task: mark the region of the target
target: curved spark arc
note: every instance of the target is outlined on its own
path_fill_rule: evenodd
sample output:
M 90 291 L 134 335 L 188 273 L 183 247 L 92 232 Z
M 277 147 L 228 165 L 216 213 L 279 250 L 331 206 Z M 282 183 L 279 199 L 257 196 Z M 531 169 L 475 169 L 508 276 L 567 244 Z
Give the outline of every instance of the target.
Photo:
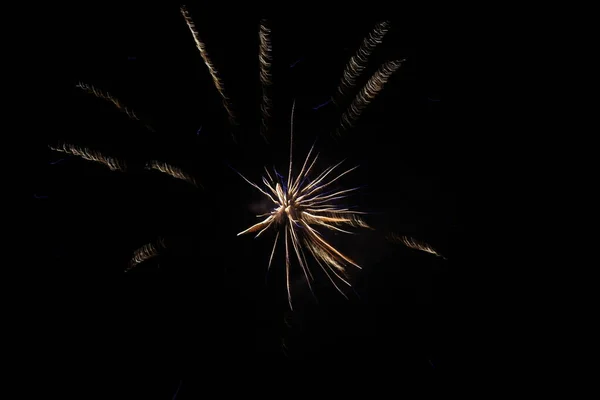
M 356 53 L 349 60 L 337 89 L 337 92 L 333 99 L 334 103 L 340 104 L 343 97 L 347 95 L 356 86 L 359 76 L 363 73 L 366 68 L 368 60 L 371 54 L 378 45 L 382 43 L 383 38 L 390 28 L 390 21 L 383 21 L 378 23 L 364 39 Z
M 405 60 L 390 61 L 381 65 L 379 69 L 375 72 L 356 96 L 353 101 L 342 115 L 340 121 L 340 125 L 336 131 L 336 134 L 339 135 L 354 126 L 356 122 L 365 109 L 383 89 L 386 84 L 393 73 L 397 71 Z
M 147 260 L 157 257 L 159 254 L 159 249 L 163 249 L 166 247 L 163 238 L 159 238 L 156 242 L 156 244 L 151 242 L 146 244 L 139 248 L 135 250 L 131 259 L 128 267 L 125 272 L 129 271 L 139 264 Z
M 330 166 L 320 173 L 313 181 L 307 179 L 319 155 L 313 156 L 314 144 L 309 151 L 297 176 L 292 176 L 293 156 L 293 129 L 295 104 L 294 100 L 291 115 L 289 166 L 287 179 L 275 172 L 275 176 L 279 181 L 274 179 L 265 167 L 266 175 L 262 177 L 263 189 L 236 171 L 244 180 L 271 200 L 274 206 L 271 212 L 256 216 L 264 219 L 241 232 L 237 236 L 258 231 L 256 238 L 271 227 L 277 230 L 267 269 L 271 266 L 282 228 L 285 251 L 286 285 L 289 305 L 292 310 L 290 282 L 290 270 L 291 266 L 290 251 L 294 252 L 311 292 L 313 291 L 311 283 L 314 279 L 303 249 L 307 249 L 325 273 L 336 289 L 346 297 L 335 278 L 350 287 L 346 274 L 346 266 L 351 265 L 361 270 L 361 266 L 330 244 L 315 227 L 320 227 L 330 230 L 350 234 L 354 233 L 341 227 L 355 227 L 370 228 L 367 224 L 358 217 L 365 212 L 354 211 L 337 205 L 334 201 L 345 197 L 359 188 L 342 189 L 324 192 L 325 189 L 345 175 L 355 170 L 358 166 L 349 169 L 337 174 L 330 176 L 343 162 Z

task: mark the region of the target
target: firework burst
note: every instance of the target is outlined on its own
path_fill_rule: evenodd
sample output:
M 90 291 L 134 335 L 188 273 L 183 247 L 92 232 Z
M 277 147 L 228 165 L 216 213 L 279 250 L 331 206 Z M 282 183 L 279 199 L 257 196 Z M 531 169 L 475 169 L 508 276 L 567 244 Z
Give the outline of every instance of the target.
M 327 168 L 313 180 L 309 178 L 319 154 L 312 157 L 314 145 L 310 149 L 297 176 L 292 176 L 293 122 L 295 103 L 293 103 L 291 117 L 289 169 L 286 179 L 274 170 L 274 176 L 265 168 L 266 176 L 262 177 L 263 189 L 240 174 L 243 179 L 266 196 L 274 204 L 271 212 L 256 216 L 264 219 L 238 234 L 238 236 L 258 231 L 256 238 L 271 227 L 277 231 L 268 265 L 269 270 L 280 236 L 282 236 L 285 253 L 286 284 L 289 304 L 292 310 L 290 285 L 291 249 L 295 254 L 299 265 L 306 278 L 309 287 L 312 291 L 311 281 L 313 277 L 306 259 L 305 249 L 309 252 L 339 292 L 345 295 L 338 283 L 350 286 L 347 276 L 346 267 L 350 265 L 360 269 L 359 265 L 327 242 L 316 228 L 319 227 L 349 234 L 353 233 L 341 227 L 369 227 L 359 216 L 364 213 L 340 207 L 335 201 L 346 197 L 357 188 L 324 191 L 343 176 L 358 168 L 357 166 L 340 173 L 332 174 L 344 161 Z
M 347 196 L 358 188 L 334 191 L 330 188 L 333 183 L 356 168 L 352 168 L 341 173 L 336 172 L 341 163 L 327 168 L 312 180 L 310 176 L 319 154 L 313 156 L 314 145 L 310 150 L 298 175 L 292 176 L 293 106 L 290 139 L 289 171 L 286 179 L 276 172 L 272 176 L 267 169 L 262 188 L 243 177 L 249 183 L 264 194 L 275 205 L 271 212 L 260 216 L 263 220 L 239 234 L 258 232 L 257 236 L 270 228 L 275 229 L 277 234 L 269 262 L 270 267 L 280 236 L 285 248 L 285 258 L 288 298 L 291 308 L 290 277 L 291 253 L 294 253 L 311 289 L 312 275 L 308 267 L 305 253 L 310 253 L 337 289 L 343 294 L 339 283 L 349 285 L 346 268 L 350 266 L 360 268 L 355 262 L 327 242 L 317 228 L 349 233 L 344 227 L 368 227 L 358 216 L 363 213 L 336 205 L 337 201 Z M 261 19 L 258 29 L 259 48 L 258 55 L 261 89 L 261 120 L 260 131 L 265 140 L 272 136 L 273 96 L 273 53 L 269 23 Z M 342 105 L 344 99 L 356 88 L 359 76 L 367 69 L 369 56 L 381 42 L 390 25 L 386 20 L 377 24 L 347 65 L 335 95 L 335 104 Z M 355 97 L 341 117 L 337 133 L 341 134 L 353 126 L 365 108 L 374 100 L 390 77 L 400 66 L 402 61 L 390 61 L 382 65 Z M 233 105 L 225 91 L 225 87 L 217 68 L 208 55 L 207 49 L 187 8 L 182 6 L 180 11 L 199 51 L 232 126 L 238 125 Z M 68 144 L 49 147 L 53 150 L 66 153 L 103 164 L 112 170 L 123 172 L 127 170 L 125 162 L 105 155 L 95 150 Z M 155 132 L 154 128 L 139 118 L 137 114 L 117 98 L 109 93 L 86 83 L 80 82 L 76 86 L 86 93 L 109 102 L 130 119 L 140 122 L 149 132 Z M 146 163 L 146 170 L 155 170 L 196 186 L 201 186 L 194 177 L 177 167 L 158 160 L 152 160 Z M 148 245 L 139 250 L 130 264 L 129 269 L 158 254 L 157 248 Z

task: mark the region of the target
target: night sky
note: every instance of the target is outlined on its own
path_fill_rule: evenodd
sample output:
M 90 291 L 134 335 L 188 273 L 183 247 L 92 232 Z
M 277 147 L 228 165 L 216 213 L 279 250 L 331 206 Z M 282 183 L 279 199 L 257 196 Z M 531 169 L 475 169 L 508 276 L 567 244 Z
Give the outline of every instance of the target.
M 218 16 L 190 3 L 188 7 L 239 118 L 240 126 L 232 128 L 205 66 L 177 6 L 152 6 L 139 9 L 89 9 L 69 26 L 69 62 L 65 64 L 67 79 L 58 83 L 55 95 L 43 97 L 52 111 L 52 126 L 36 145 L 36 174 L 31 192 L 33 214 L 44 228 L 35 233 L 40 245 L 36 255 L 67 291 L 45 289 L 56 302 L 40 322 L 46 334 L 40 349 L 82 367 L 81 399 L 106 390 L 109 398 L 148 399 L 189 399 L 216 392 L 236 394 L 277 393 L 322 387 L 392 391 L 397 394 L 416 379 L 424 392 L 436 389 L 454 366 L 455 296 L 451 282 L 459 264 L 458 244 L 462 230 L 458 215 L 460 150 L 454 132 L 446 130 L 441 90 L 442 60 L 438 29 L 402 13 L 381 18 L 345 19 L 270 17 L 273 48 L 274 116 L 269 145 L 259 135 L 258 15 Z M 259 182 L 265 165 L 287 172 L 291 106 L 295 98 L 294 158 L 299 164 L 315 140 L 320 155 L 319 170 L 346 158 L 345 167 L 361 166 L 339 182 L 342 187 L 363 187 L 346 201 L 369 214 L 365 219 L 375 230 L 359 230 L 355 236 L 325 232 L 326 237 L 364 268 L 350 271 L 354 287 L 347 301 L 318 273 L 313 297 L 300 275 L 295 275 L 292 291 L 294 312 L 288 311 L 282 250 L 277 252 L 269 275 L 266 269 L 275 233 L 259 237 L 235 235 L 257 221 L 254 214 L 265 203 L 262 195 L 237 176 L 234 169 Z M 335 91 L 346 63 L 376 22 L 387 18 L 393 26 L 371 58 L 361 84 L 386 60 L 407 59 L 353 128 L 338 139 L 332 136 L 343 110 L 327 101 Z M 113 172 L 104 166 L 47 149 L 62 142 L 88 147 L 127 161 L 128 172 Z M 74 87 L 80 81 L 111 93 L 156 129 L 152 133 L 107 103 Z M 134 249 L 164 236 L 166 247 L 159 256 L 123 274 Z M 166 161 L 187 171 L 203 186 L 198 188 L 143 167 L 148 160 Z M 411 236 L 433 245 L 447 260 L 385 240 L 392 233 Z

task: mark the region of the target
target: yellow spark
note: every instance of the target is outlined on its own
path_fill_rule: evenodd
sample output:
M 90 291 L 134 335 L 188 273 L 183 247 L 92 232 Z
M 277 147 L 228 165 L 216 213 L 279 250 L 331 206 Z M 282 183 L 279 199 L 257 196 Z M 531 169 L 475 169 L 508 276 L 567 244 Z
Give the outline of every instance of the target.
M 385 62 L 373 75 L 357 95 L 354 100 L 342 116 L 340 122 L 340 126 L 337 131 L 338 136 L 342 132 L 351 127 L 358 119 L 364 110 L 373 100 L 379 93 L 387 82 L 389 78 L 401 65 L 404 60 Z
M 50 150 L 61 152 L 78 156 L 86 160 L 100 163 L 106 165 L 110 169 L 114 171 L 120 171 L 122 172 L 126 170 L 126 165 L 124 161 L 112 157 L 106 156 L 99 152 L 88 148 L 76 146 L 71 144 L 63 143 L 57 147 L 49 146 Z
M 348 94 L 353 89 L 356 84 L 357 79 L 367 66 L 368 58 L 377 45 L 381 43 L 383 38 L 389 29 L 390 23 L 387 21 L 383 21 L 378 23 L 363 41 L 356 54 L 351 57 L 343 73 L 343 75 L 337 90 L 337 95 L 334 99 L 335 104 L 339 104 L 342 97 Z
M 146 164 L 146 169 L 151 169 L 159 171 L 177 179 L 183 180 L 195 186 L 198 186 L 194 178 L 179 168 L 164 162 L 153 160 Z
M 189 12 L 185 6 L 181 6 L 180 10 L 191 33 L 202 58 L 212 78 L 214 84 L 222 99 L 222 103 L 228 115 L 229 121 L 232 125 L 237 125 L 237 122 L 228 98 L 225 93 L 224 85 L 220 78 L 218 73 L 211 60 L 206 49 L 206 46 L 200 38 L 199 34 Z
M 89 84 L 86 84 L 80 81 L 76 86 L 76 87 L 96 97 L 107 101 L 111 103 L 120 111 L 126 114 L 130 119 L 142 122 L 133 110 L 124 105 L 119 99 L 113 96 L 109 93 L 101 90 Z M 149 124 L 144 124 L 147 129 L 152 132 L 156 132 Z
M 435 255 L 436 256 L 441 258 L 446 259 L 444 256 L 439 253 L 430 245 L 424 242 L 415 239 L 411 237 L 393 234 L 388 237 L 392 240 L 391 241 L 400 243 L 404 245 L 409 248 L 420 251 Z
M 268 127 L 272 103 L 269 92 L 269 89 L 272 84 L 271 70 L 272 62 L 272 49 L 270 36 L 271 32 L 270 28 L 267 27 L 265 20 L 261 20 L 259 30 L 259 56 L 260 78 L 262 90 L 261 117 L 261 133 L 266 140 L 268 132 Z
M 135 250 L 133 255 L 125 272 L 127 272 L 139 264 L 152 258 L 158 256 L 159 252 L 159 248 L 165 248 L 164 239 L 160 238 L 156 241 L 156 246 L 154 243 L 150 243 L 146 244 L 139 248 Z

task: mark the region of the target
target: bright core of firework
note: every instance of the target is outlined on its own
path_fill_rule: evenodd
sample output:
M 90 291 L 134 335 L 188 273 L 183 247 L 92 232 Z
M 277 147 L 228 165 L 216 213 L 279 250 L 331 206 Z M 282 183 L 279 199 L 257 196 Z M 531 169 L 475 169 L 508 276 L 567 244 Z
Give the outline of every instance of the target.
M 288 299 L 291 309 L 290 276 L 290 259 L 291 247 L 306 278 L 309 286 L 312 291 L 311 281 L 313 277 L 306 260 L 306 252 L 310 253 L 339 292 L 345 295 L 336 282 L 340 281 L 349 286 L 345 269 L 349 264 L 361 269 L 357 264 L 326 241 L 316 228 L 320 227 L 345 233 L 353 233 L 341 227 L 369 227 L 357 216 L 364 213 L 341 207 L 335 203 L 357 189 L 331 190 L 330 185 L 358 167 L 336 174 L 332 174 L 343 161 L 326 169 L 312 181 L 309 176 L 319 155 L 312 157 L 314 145 L 310 150 L 298 175 L 292 177 L 292 148 L 294 107 L 292 107 L 292 128 L 290 138 L 290 148 L 289 169 L 287 180 L 275 170 L 272 176 L 265 167 L 266 176 L 262 177 L 264 189 L 240 175 L 243 179 L 270 199 L 274 206 L 271 212 L 256 216 L 264 219 L 238 234 L 238 236 L 258 231 L 256 238 L 271 227 L 277 230 L 268 266 L 270 268 L 279 238 L 283 236 L 285 251 L 286 280 Z

